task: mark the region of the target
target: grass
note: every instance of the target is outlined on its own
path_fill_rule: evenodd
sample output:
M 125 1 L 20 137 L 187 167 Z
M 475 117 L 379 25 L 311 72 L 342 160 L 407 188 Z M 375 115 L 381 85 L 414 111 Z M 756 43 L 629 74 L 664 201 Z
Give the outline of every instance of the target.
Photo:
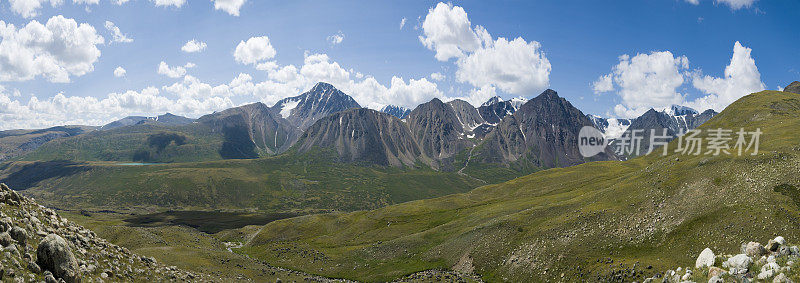
M 618 270 L 635 266 L 643 273 L 638 278 L 677 266 L 691 266 L 701 250 L 707 247 L 717 250 L 737 250 L 741 242 L 781 235 L 790 240 L 800 237 L 798 214 L 800 210 L 792 197 L 773 190 L 779 184 L 799 185 L 800 152 L 800 95 L 766 90 L 744 97 L 700 128 L 762 129 L 759 155 L 732 156 L 650 155 L 627 161 L 593 162 L 572 167 L 546 170 L 500 184 L 484 186 L 465 193 L 398 204 L 368 211 L 311 215 L 270 222 L 239 251 L 279 266 L 321 275 L 373 282 L 390 280 L 422 270 L 452 267 L 464 256 L 471 257 L 477 274 L 487 281 L 600 280 Z M 320 260 L 308 260 L 311 253 Z
M 303 214 L 316 212 L 365 210 L 423 198 L 428 198 L 469 191 L 478 186 L 473 179 L 451 172 L 439 172 L 423 168 L 395 168 L 336 163 L 332 152 L 319 152 L 314 154 L 296 154 L 247 160 L 224 160 L 220 161 L 126 166 L 108 162 L 17 162 L 5 165 L 0 172 L 0 180 L 49 206 L 65 209 L 110 210 L 140 213 L 162 212 L 168 210 L 202 210 L 255 211 L 263 213 L 292 213 Z

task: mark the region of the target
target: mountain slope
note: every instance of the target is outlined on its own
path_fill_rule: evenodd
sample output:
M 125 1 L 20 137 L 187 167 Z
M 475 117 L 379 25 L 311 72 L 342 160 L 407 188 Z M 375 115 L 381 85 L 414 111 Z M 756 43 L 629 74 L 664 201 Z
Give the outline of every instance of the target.
M 410 114 L 411 110 L 407 108 L 399 106 L 392 105 L 388 105 L 383 107 L 380 111 L 381 112 L 389 114 L 396 117 L 400 119 L 404 119 Z
M 452 157 L 460 151 L 468 147 L 472 143 L 465 139 L 464 129 L 454 109 L 437 98 L 435 98 L 430 101 L 416 107 L 407 118 L 407 122 L 414 138 L 425 155 L 436 160 L 446 160 Z
M 795 148 L 800 141 L 794 133 L 800 130 L 800 96 L 784 92 L 765 91 L 742 98 L 699 128 L 703 129 L 730 128 L 762 129 L 763 134 L 758 155 L 728 156 L 682 155 L 673 153 L 665 157 L 653 155 L 626 161 L 593 162 L 571 167 L 547 170 L 501 184 L 482 187 L 468 193 L 406 203 L 375 210 L 343 214 L 314 215 L 277 221 L 264 226 L 259 234 L 241 250 L 274 264 L 330 276 L 368 281 L 388 280 L 413 272 L 432 268 L 457 269 L 466 265 L 486 281 L 598 281 L 613 280 L 640 281 L 672 266 L 693 266 L 698 253 L 708 246 L 716 250 L 738 250 L 741 241 L 770 238 L 777 234 L 791 239 L 800 236 L 797 215 L 800 211 L 797 171 L 800 167 L 800 155 Z M 298 252 L 277 253 L 291 246 L 299 246 L 325 256 L 326 262 L 308 262 Z
M 61 138 L 74 136 L 95 130 L 97 127 L 81 126 L 58 126 L 45 129 L 33 130 L 14 130 L 0 131 L 0 161 L 2 161 L 24 155 L 38 148 L 49 141 Z
M 638 118 L 631 120 L 630 125 L 627 129 L 629 131 L 621 136 L 629 138 L 633 131 L 637 131 L 636 135 L 642 137 L 639 149 L 639 155 L 645 154 L 649 149 L 652 130 L 655 130 L 656 136 L 662 136 L 665 128 L 667 131 L 667 135 L 674 137 L 680 133 L 685 133 L 689 130 L 694 129 L 709 120 L 717 114 L 714 110 L 710 109 L 700 113 L 688 107 L 672 106 L 671 108 L 660 111 L 656 111 L 655 109 L 651 109 Z M 632 155 L 637 155 L 634 151 Z M 663 139 L 657 140 L 662 141 Z
M 229 109 L 200 117 L 198 123 L 210 127 L 213 133 L 221 134 L 225 139 L 218 153 L 225 159 L 236 158 L 253 158 L 263 155 L 269 155 L 285 151 L 291 146 L 298 136 L 297 130 L 281 117 L 276 117 L 269 107 L 261 103 L 255 103 Z
M 479 126 L 485 123 L 483 118 L 478 111 L 478 109 L 473 106 L 469 103 L 463 100 L 457 99 L 445 103 L 453 109 L 462 127 L 465 132 L 470 132 Z
M 783 91 L 793 93 L 800 94 L 800 81 L 794 81 L 786 87 L 785 87 Z
M 392 115 L 368 109 L 360 108 L 335 113 L 318 121 L 305 131 L 296 148 L 298 152 L 304 153 L 323 148 L 328 148 L 336 151 L 341 161 L 400 167 L 405 166 L 414 166 L 422 153 L 409 130 L 407 125 Z
M 303 131 L 309 127 L 316 121 L 333 113 L 353 108 L 361 108 L 361 106 L 351 97 L 327 83 L 319 82 L 310 90 L 298 96 L 286 98 L 279 101 L 271 108 L 273 112 L 279 114 L 293 125 Z
M 552 90 L 546 90 L 542 94 L 522 105 L 519 110 L 503 119 L 497 126 L 495 130 L 489 133 L 484 141 L 476 150 L 472 157 L 478 162 L 508 164 L 522 162 L 536 168 L 546 168 L 570 166 L 585 162 L 584 158 L 579 154 L 577 135 L 582 127 L 593 125 L 580 110 L 574 107 L 567 101 Z M 605 152 L 595 158 L 602 160 L 615 158 Z
M 491 124 L 495 124 L 499 123 L 502 119 L 508 115 L 513 114 L 517 110 L 517 106 L 521 104 L 524 101 L 522 100 L 503 101 L 499 96 L 495 96 L 483 104 L 479 108 L 478 106 L 478 111 L 485 122 Z

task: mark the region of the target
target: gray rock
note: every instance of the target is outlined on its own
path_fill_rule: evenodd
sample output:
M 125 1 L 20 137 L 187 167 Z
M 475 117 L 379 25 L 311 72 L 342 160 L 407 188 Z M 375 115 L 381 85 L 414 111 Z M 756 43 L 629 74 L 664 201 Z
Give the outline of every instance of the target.
M 62 279 L 68 283 L 79 282 L 78 271 L 78 263 L 67 242 L 60 236 L 53 234 L 48 234 L 40 243 L 37 249 L 37 262 L 42 269 L 51 271 L 55 277 Z
M 780 245 L 779 243 L 773 240 L 770 240 L 765 247 L 768 250 L 773 252 L 777 251 Z
M 793 281 L 787 277 L 784 273 L 781 273 L 776 276 L 775 277 L 772 282 L 775 283 L 792 283 Z
M 700 268 L 709 266 L 713 266 L 715 262 L 715 255 L 711 249 L 707 248 L 705 248 L 700 254 L 696 260 L 695 267 L 696 268 Z
M 10 231 L 9 233 L 11 237 L 11 238 L 15 240 L 22 245 L 26 245 L 28 237 L 27 232 L 23 229 L 19 227 L 13 227 Z
M 708 283 L 722 283 L 724 282 L 723 279 L 717 276 L 714 276 L 709 279 Z
M 6 232 L 2 232 L 4 233 L 0 233 L 0 245 L 4 246 L 2 247 L 7 247 L 14 243 L 13 238 Z
M 749 267 L 752 263 L 752 259 L 745 254 L 739 254 L 727 260 L 723 265 L 725 267 L 736 268 L 737 273 L 746 273 Z
M 766 250 L 760 243 L 756 242 L 751 242 L 747 243 L 746 248 L 744 253 L 749 256 L 757 258 L 767 253 Z

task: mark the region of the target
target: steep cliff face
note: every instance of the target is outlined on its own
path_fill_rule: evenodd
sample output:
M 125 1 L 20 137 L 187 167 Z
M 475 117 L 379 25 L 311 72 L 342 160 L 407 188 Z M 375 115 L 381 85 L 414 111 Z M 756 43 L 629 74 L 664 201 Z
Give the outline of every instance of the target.
M 578 149 L 578 133 L 583 126 L 593 126 L 592 122 L 588 120 L 584 114 L 552 90 L 547 90 L 540 95 L 524 104 L 513 114 L 508 116 L 500 122 L 495 130 L 488 134 L 483 144 L 476 150 L 475 157 L 479 162 L 492 163 L 502 163 L 525 162 L 533 166 L 543 168 L 561 167 L 575 165 L 587 161 L 580 153 Z M 608 148 L 606 152 L 592 158 L 592 160 L 600 160 L 615 159 L 612 152 Z
M 257 157 L 261 154 L 272 154 L 282 152 L 289 148 L 297 138 L 298 134 L 296 128 L 283 118 L 275 116 L 265 104 L 259 102 L 229 109 L 201 117 L 197 120 L 201 124 L 209 126 L 214 131 L 222 134 L 225 139 L 219 153 L 225 158 L 252 158 Z
M 414 166 L 417 161 L 423 159 L 422 152 L 416 143 L 407 125 L 397 118 L 391 115 L 368 109 L 358 108 L 335 113 L 318 121 L 305 131 L 295 148 L 302 153 L 308 152 L 318 148 L 332 149 L 336 151 L 341 161 L 374 164 L 389 166 Z
M 472 145 L 465 137 L 465 131 L 456 113 L 453 108 L 436 98 L 428 102 L 420 105 L 412 111 L 407 120 L 411 132 L 424 154 L 432 159 L 441 160 L 448 159 L 460 151 Z
M 448 104 L 454 111 L 462 127 L 465 132 L 471 131 L 481 125 L 485 122 L 476 108 L 469 103 L 463 100 L 456 99 L 446 103 Z

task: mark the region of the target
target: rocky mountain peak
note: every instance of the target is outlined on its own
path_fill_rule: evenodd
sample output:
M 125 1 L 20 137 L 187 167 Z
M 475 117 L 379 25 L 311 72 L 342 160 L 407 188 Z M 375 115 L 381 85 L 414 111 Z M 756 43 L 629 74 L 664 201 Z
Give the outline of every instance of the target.
M 503 101 L 501 97 L 499 96 L 495 96 L 491 98 L 487 101 L 485 102 L 480 106 L 490 106 L 490 105 L 498 103 Z
M 279 101 L 271 108 L 274 113 L 278 113 L 282 117 L 301 130 L 305 130 L 316 121 L 333 113 L 353 108 L 362 108 L 352 97 L 337 89 L 333 85 L 323 82 L 319 82 L 307 92 L 303 93 L 298 96 L 286 98 Z

